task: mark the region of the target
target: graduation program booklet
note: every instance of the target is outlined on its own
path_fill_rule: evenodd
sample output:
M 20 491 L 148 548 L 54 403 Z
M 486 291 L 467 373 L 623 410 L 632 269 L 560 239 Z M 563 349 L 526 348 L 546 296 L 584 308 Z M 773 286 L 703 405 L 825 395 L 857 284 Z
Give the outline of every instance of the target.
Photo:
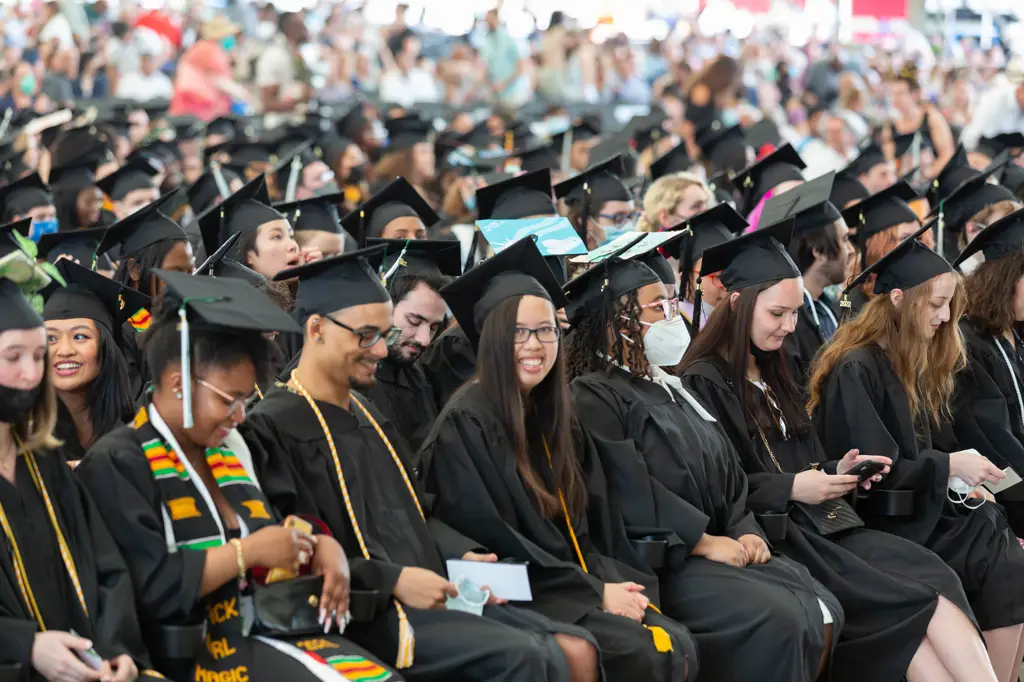
M 490 563 L 460 560 L 446 560 L 449 581 L 455 582 L 462 578 L 467 578 L 478 586 L 488 588 L 493 596 L 510 601 L 532 601 L 532 592 L 529 581 L 527 563 Z

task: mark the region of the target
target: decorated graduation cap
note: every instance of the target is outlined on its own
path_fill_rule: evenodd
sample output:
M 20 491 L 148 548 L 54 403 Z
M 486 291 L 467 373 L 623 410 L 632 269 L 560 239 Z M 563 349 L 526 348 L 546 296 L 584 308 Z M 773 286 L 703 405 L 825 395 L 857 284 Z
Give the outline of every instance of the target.
M 367 304 L 390 302 L 391 298 L 368 259 L 384 252 L 384 247 L 378 246 L 342 254 L 285 270 L 275 276 L 274 281 L 298 280 L 295 307 L 300 321 L 304 322 L 312 314 L 326 315 L 350 307 Z
M 62 287 L 54 282 L 44 294 L 46 299 L 42 315 L 47 322 L 72 319 L 89 319 L 105 329 L 116 341 L 120 341 L 122 324 L 141 309 L 150 307 L 149 297 L 69 260 L 63 259 L 55 265 L 67 285 Z
M 338 234 L 342 233 L 338 209 L 338 205 L 346 199 L 344 193 L 335 193 L 296 201 L 279 203 L 274 205 L 275 209 L 286 215 L 295 231 L 310 230 Z
M 869 197 L 870 193 L 850 170 L 844 170 L 837 173 L 834 179 L 829 199 L 836 208 L 843 210 L 853 203 L 861 201 Z
M 391 119 L 385 122 L 389 140 L 385 152 L 399 151 L 408 149 L 421 142 L 426 142 L 431 135 L 433 130 L 430 122 L 423 119 L 418 115 L 412 115 Z
M 215 277 L 227 277 L 242 280 L 253 286 L 257 286 L 267 282 L 266 277 L 228 256 L 236 241 L 241 237 L 241 233 L 235 233 L 228 238 L 218 249 L 215 253 L 211 255 L 195 270 L 194 275 L 207 275 Z
M 859 152 L 856 158 L 848 164 L 846 169 L 849 174 L 855 179 L 862 175 L 866 175 L 876 166 L 890 162 L 878 141 L 871 140 L 860 148 Z
M 1015 211 L 985 227 L 967 246 L 959 255 L 953 263 L 953 267 L 958 267 L 965 261 L 979 252 L 983 253 L 986 262 L 996 260 L 1024 250 L 1024 208 Z
M 0 318 L 0 331 L 35 329 L 43 326 L 41 298 L 36 294 L 51 284 L 53 280 L 50 274 L 59 274 L 49 265 L 38 265 L 26 244 L 31 244 L 28 237 L 32 219 L 24 219 L 19 221 L 0 226 L 0 309 L 4 310 Z
M 558 215 L 552 197 L 552 182 L 550 169 L 544 168 L 477 189 L 476 196 L 478 215 L 479 219 L 516 219 L 534 216 Z
M 918 216 L 907 203 L 918 198 L 916 191 L 905 181 L 900 181 L 889 187 L 866 198 L 842 211 L 842 215 L 849 226 L 857 230 L 857 240 L 863 250 L 870 237 L 894 226 L 906 223 L 919 222 Z
M 267 296 L 247 283 L 236 279 L 202 276 L 159 270 L 154 270 L 155 275 L 166 284 L 160 316 L 166 316 L 169 310 L 177 310 L 179 332 L 181 337 L 181 357 L 183 426 L 190 429 L 193 425 L 192 404 L 191 328 L 228 333 L 241 331 L 256 332 L 300 332 L 296 322 Z
M 92 228 L 79 230 L 61 231 L 43 235 L 38 242 L 38 256 L 52 263 L 56 263 L 58 258 L 64 255 L 76 260 L 81 264 L 87 267 L 92 266 L 95 257 L 97 261 L 94 269 L 112 269 L 112 264 L 106 255 L 94 256 L 108 228 Z
M 650 164 L 650 174 L 652 179 L 656 180 L 669 174 L 688 171 L 693 166 L 694 162 L 689 156 L 687 152 L 685 143 L 681 143 Z
M 386 287 L 403 273 L 450 277 L 457 277 L 462 274 L 462 260 L 460 242 L 452 240 L 422 240 L 369 238 L 367 242 L 367 248 L 383 247 L 367 257 L 368 262 L 375 267 L 382 284 Z
M 791 144 L 787 143 L 735 175 L 732 180 L 734 185 L 740 190 L 743 199 L 741 212 L 750 212 L 768 192 L 784 182 L 803 180 L 802 170 L 807 166 Z
M 47 186 L 36 172 L 32 173 L 16 181 L 0 187 L 0 220 L 7 222 L 14 219 L 14 217 L 26 215 L 31 209 L 41 206 L 53 205 L 53 198 Z
M 566 300 L 554 275 L 545 261 L 532 238 L 520 240 L 496 255 L 482 262 L 443 288 L 440 293 L 474 348 L 478 346 L 480 333 L 488 316 L 501 302 L 516 296 L 535 296 L 551 301 L 555 309 L 565 308 Z
M 257 230 L 263 224 L 278 220 L 287 220 L 284 215 L 272 207 L 264 176 L 259 176 L 225 199 L 218 205 L 212 207 L 197 218 L 206 252 L 212 255 L 229 236 L 238 233 L 243 234 Z M 232 255 L 237 253 L 237 243 Z
M 622 245 L 565 284 L 564 289 L 568 302 L 565 309 L 569 324 L 577 324 L 585 317 L 598 311 L 609 301 L 616 300 L 636 289 L 663 281 L 660 275 L 643 261 L 643 257 L 657 250 L 654 244 L 635 258 L 624 258 L 625 254 L 644 243 L 647 234 L 637 233 L 627 240 L 624 234 Z
M 109 175 L 97 181 L 97 185 L 112 201 L 122 201 L 130 192 L 143 189 L 155 189 L 154 178 L 159 171 L 147 158 L 137 157 L 130 160 L 123 166 Z
M 840 306 L 846 308 L 850 307 L 848 293 L 861 284 L 873 273 L 877 275 L 873 288 L 874 294 L 884 294 L 896 289 L 907 290 L 926 282 L 939 275 L 953 271 L 949 263 L 942 257 L 920 242 L 918 238 L 933 225 L 929 221 L 914 233 L 877 261 L 862 271 L 845 289 Z
M 388 225 L 394 220 L 405 217 L 418 218 L 427 228 L 439 221 L 439 217 L 410 183 L 400 176 L 394 180 L 357 208 L 342 218 L 341 225 L 361 244 L 369 237 L 380 237 Z
M 230 183 L 234 180 L 244 180 L 244 168 L 240 171 L 223 164 L 212 162 L 209 170 L 205 172 L 191 185 L 187 189 L 188 203 L 196 214 L 204 212 L 216 204 L 219 199 L 223 199 L 231 194 Z
M 171 212 L 178 199 L 178 192 L 171 192 L 136 212 L 113 224 L 106 231 L 96 251 L 97 255 L 106 253 L 116 246 L 120 246 L 120 257 L 133 256 L 148 247 L 163 241 L 183 241 L 188 239 L 187 235 L 177 222 L 167 216 L 166 211 Z

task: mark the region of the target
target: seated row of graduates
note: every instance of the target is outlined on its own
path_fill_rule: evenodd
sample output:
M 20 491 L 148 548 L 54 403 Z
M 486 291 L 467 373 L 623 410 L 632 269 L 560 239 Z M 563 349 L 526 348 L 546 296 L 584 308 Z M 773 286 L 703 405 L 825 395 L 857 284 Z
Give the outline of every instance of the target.
M 221 674 L 324 676 L 326 667 L 294 654 L 303 647 L 339 670 L 370 670 L 380 678 L 545 679 L 622 679 L 639 671 L 656 679 L 1006 679 L 1017 652 L 1024 609 L 1011 578 L 1024 555 L 993 504 L 968 512 L 942 500 L 954 457 L 916 446 L 905 385 L 867 379 L 866 360 L 834 363 L 811 429 L 782 370 L 780 347 L 804 299 L 798 272 L 782 246 L 791 221 L 705 251 L 702 272 L 715 272 L 736 303 L 719 306 L 688 357 L 683 381 L 662 370 L 681 361 L 688 340 L 666 286 L 666 262 L 649 247 L 631 258 L 613 257 L 567 284 L 568 307 L 556 277 L 531 241 L 522 241 L 474 268 L 440 291 L 476 360 L 475 376 L 446 403 L 415 459 L 391 421 L 357 391 L 371 389 L 392 332 L 392 294 L 380 284 L 378 272 L 429 266 L 431 247 L 373 248 L 281 272 L 279 279 L 298 279 L 295 305 L 305 343 L 293 372 L 246 416 L 251 390 L 269 370 L 272 345 L 265 332 L 296 332 L 295 322 L 242 280 L 156 272 L 165 289 L 144 346 L 154 389 L 133 423 L 97 438 L 74 476 L 37 451 L 53 446 L 53 373 L 75 373 L 46 358 L 43 322 L 7 283 L 2 343 L 19 369 L 4 383 L 8 446 L 26 451 L 3 485 L 5 508 L 31 509 L 22 528 L 4 524 L 10 542 L 53 537 L 39 552 L 65 557 L 63 572 L 31 565 L 30 553 L 14 552 L 0 626 L 21 637 L 0 659 L 38 667 L 33 636 L 47 640 L 40 649 L 80 646 L 79 640 L 50 640 L 38 631 L 71 629 L 92 638 L 117 670 L 146 660 L 133 625 L 129 580 L 156 667 L 176 678 Z M 355 596 L 365 592 L 371 603 L 341 637 L 247 637 L 242 596 L 249 569 L 308 565 L 325 580 L 319 603 L 331 622 L 347 622 L 346 555 Z M 483 619 L 437 608 L 453 593 L 441 558 L 527 561 L 535 600 L 519 607 L 488 605 Z M 49 296 L 47 321 L 91 320 L 113 337 L 124 314 L 92 273 L 61 263 L 72 286 Z M 863 511 L 864 528 L 838 500 L 858 486 L 845 472 L 868 458 L 892 466 L 870 481 L 885 488 L 923 487 L 909 521 Z M 956 281 L 943 260 L 910 240 L 876 269 L 883 290 L 915 295 Z M 909 419 L 863 428 L 861 406 L 843 408 L 869 390 L 883 391 Z M 783 513 L 795 507 L 785 535 L 769 544 L 749 509 Z M 183 663 L 174 637 L 205 621 L 208 639 Z M 289 513 L 317 519 L 327 531 L 312 538 L 273 523 Z M 652 565 L 630 540 L 638 537 L 665 540 L 665 559 Z M 563 308 L 573 326 L 564 358 L 556 312 Z M 820 524 L 821 508 L 848 521 L 840 530 Z M 888 446 L 908 424 L 913 448 Z M 944 290 L 928 309 L 946 310 L 955 294 Z M 818 211 L 825 203 L 809 192 L 803 203 Z M 52 506 L 47 490 L 74 496 Z M 793 204 L 788 198 L 774 207 L 788 218 Z M 883 355 L 882 346 L 856 350 Z

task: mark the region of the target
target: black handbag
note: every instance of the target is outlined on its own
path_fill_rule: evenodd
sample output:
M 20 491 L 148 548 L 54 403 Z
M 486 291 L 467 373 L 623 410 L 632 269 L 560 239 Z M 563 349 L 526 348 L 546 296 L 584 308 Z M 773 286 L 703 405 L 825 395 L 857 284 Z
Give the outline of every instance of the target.
M 323 626 L 319 622 L 319 601 L 323 586 L 323 576 L 302 576 L 296 578 L 267 585 L 253 584 L 253 594 L 254 620 L 252 630 L 253 634 L 273 636 L 301 636 L 323 633 Z
M 864 522 L 849 503 L 844 498 L 837 498 L 817 504 L 809 504 L 795 501 L 791 503 L 797 512 L 798 522 L 801 518 L 808 522 L 801 525 L 809 525 L 819 535 L 826 536 L 865 526 Z M 760 437 L 770 457 L 780 473 L 785 473 L 772 451 L 762 427 L 755 421 Z

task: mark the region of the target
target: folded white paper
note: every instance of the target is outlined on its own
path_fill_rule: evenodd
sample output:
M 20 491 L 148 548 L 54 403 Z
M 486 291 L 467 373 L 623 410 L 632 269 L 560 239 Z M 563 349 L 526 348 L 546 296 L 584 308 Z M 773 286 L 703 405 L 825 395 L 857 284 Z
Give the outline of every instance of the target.
M 993 494 L 998 494 L 1016 485 L 1022 481 L 1021 476 L 1016 473 L 1012 468 L 1008 467 L 1003 470 L 1007 477 L 997 483 L 984 483 L 985 487 Z
M 459 560 L 447 560 L 448 580 L 455 582 L 462 578 L 467 578 L 477 585 L 488 588 L 494 597 L 511 601 L 532 601 L 532 594 L 528 574 L 527 565 L 522 563 L 489 563 Z

